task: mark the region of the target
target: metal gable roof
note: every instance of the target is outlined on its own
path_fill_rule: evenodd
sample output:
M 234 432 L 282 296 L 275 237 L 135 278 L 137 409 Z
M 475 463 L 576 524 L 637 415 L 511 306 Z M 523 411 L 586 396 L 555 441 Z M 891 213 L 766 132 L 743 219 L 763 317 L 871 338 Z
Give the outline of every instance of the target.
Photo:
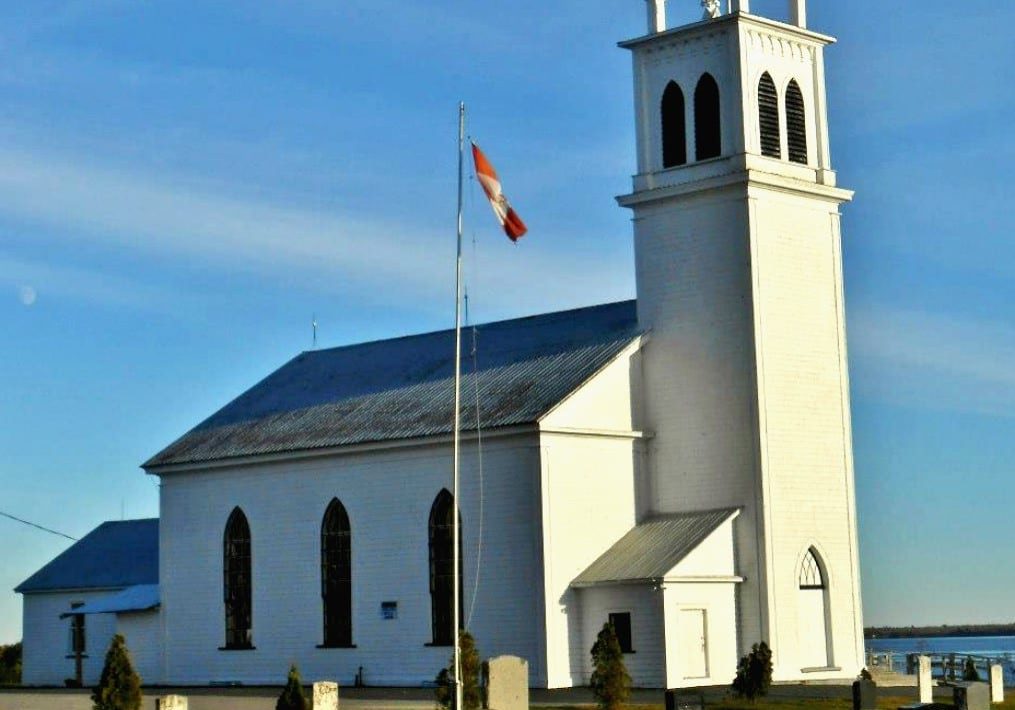
M 133 520 L 105 522 L 79 540 L 18 586 L 13 591 L 23 593 L 77 589 L 106 589 L 158 583 L 158 519 Z
M 579 587 L 605 583 L 661 579 L 720 526 L 740 511 L 736 508 L 709 511 L 654 516 L 637 525 L 572 581 L 572 586 Z
M 146 469 L 175 464 L 199 463 L 238 457 L 319 449 L 359 443 L 443 435 L 452 431 L 454 330 L 449 330 L 302 353 L 143 464 Z M 534 422 L 606 365 L 639 335 L 634 300 L 490 323 L 476 327 L 478 373 L 472 371 L 471 329 L 463 333 L 462 430 L 475 429 L 477 383 L 481 424 L 486 429 Z

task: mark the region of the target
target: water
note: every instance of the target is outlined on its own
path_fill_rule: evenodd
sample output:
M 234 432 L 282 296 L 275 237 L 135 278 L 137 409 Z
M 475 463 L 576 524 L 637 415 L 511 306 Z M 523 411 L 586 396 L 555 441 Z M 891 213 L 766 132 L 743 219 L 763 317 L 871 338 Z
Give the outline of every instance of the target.
M 967 654 L 990 657 L 1001 657 L 1007 655 L 1011 658 L 1015 658 L 1015 636 L 977 636 L 971 637 L 899 638 L 878 638 L 865 640 L 865 647 L 868 653 L 892 653 L 894 669 L 905 674 L 906 668 L 906 654 L 914 653 L 929 654 Z M 1003 661 L 1006 684 L 1015 684 L 1015 661 Z

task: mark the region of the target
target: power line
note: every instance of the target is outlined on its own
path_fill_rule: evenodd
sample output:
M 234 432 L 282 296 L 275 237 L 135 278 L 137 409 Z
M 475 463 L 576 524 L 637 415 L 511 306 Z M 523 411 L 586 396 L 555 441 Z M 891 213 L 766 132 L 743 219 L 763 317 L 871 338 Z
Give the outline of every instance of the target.
M 0 515 L 15 521 L 43 531 L 62 537 L 66 538 L 72 541 L 76 541 L 79 539 L 66 534 L 43 526 L 17 517 L 6 512 L 0 511 Z

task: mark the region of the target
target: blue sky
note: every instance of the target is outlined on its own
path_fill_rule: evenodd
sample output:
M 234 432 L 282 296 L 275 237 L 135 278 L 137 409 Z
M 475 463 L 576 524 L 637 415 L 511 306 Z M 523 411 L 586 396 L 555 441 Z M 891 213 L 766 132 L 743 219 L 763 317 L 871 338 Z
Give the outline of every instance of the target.
M 476 188 L 468 188 L 468 267 L 473 319 L 487 320 L 631 297 L 634 293 L 630 217 L 612 198 L 629 190 L 634 164 L 630 62 L 615 42 L 644 32 L 643 0 L 407 3 L 395 0 L 192 2 L 117 0 L 0 2 L 0 365 L 0 509 L 79 537 L 107 518 L 157 516 L 157 486 L 137 468 L 139 463 L 310 343 L 315 313 L 323 346 L 446 327 L 452 316 L 456 102 L 470 103 L 470 130 L 491 157 L 532 233 L 516 248 L 499 234 Z M 811 26 L 841 39 L 827 54 L 833 157 L 842 185 L 858 190 L 843 219 L 864 602 L 867 623 L 1011 621 L 1015 569 L 1008 548 L 1010 501 L 1015 500 L 1015 242 L 1010 233 L 1015 96 L 1006 73 L 1015 62 L 1010 34 L 1015 4 L 989 0 L 897 2 L 811 0 Z M 20 599 L 9 590 L 65 547 L 66 541 L 0 518 L 0 643 L 20 638 Z M 672 22 L 698 18 L 696 0 L 670 0 Z M 753 0 L 757 14 L 784 15 L 784 2 Z

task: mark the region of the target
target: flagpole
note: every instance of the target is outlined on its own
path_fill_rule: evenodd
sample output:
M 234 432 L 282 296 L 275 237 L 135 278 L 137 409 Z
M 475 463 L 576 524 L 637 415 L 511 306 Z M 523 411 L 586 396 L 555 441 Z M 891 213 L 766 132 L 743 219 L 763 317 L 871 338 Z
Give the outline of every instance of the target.
M 462 270 L 463 204 L 463 175 L 465 124 L 465 104 L 461 101 L 459 105 L 458 161 L 457 251 L 456 262 L 455 345 L 454 412 L 453 457 L 453 524 L 452 528 L 453 542 L 453 628 L 454 650 L 453 656 L 455 695 L 455 710 L 463 710 L 463 688 L 461 676 L 461 665 L 459 636 L 460 616 L 460 571 L 459 489 L 460 445 L 460 396 L 461 374 L 461 326 Z

